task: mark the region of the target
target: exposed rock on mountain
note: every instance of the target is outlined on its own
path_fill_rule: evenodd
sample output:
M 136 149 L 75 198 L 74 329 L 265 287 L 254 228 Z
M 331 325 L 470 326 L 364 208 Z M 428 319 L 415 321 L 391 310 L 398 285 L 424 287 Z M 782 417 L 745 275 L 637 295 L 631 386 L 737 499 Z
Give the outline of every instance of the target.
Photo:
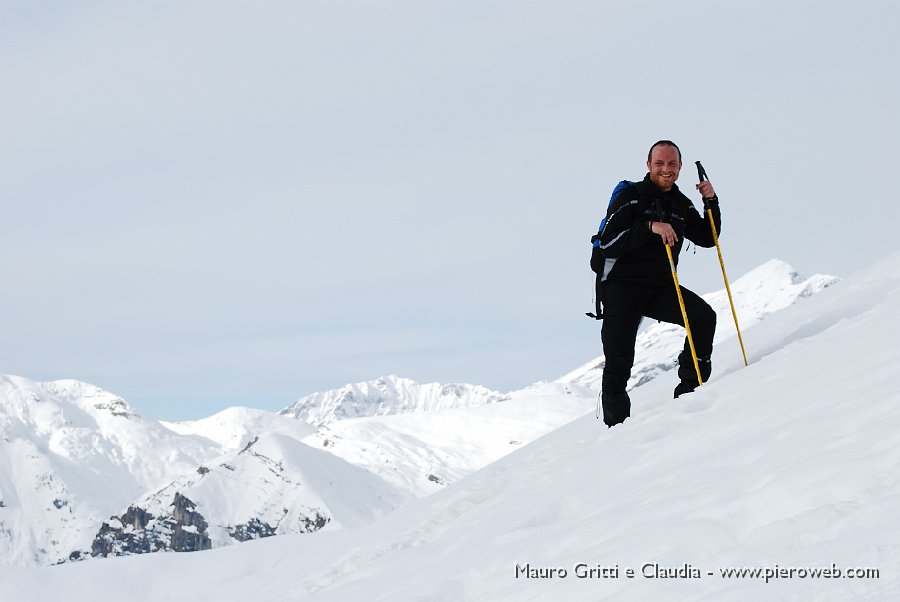
M 203 466 L 175 480 L 167 486 L 132 503 L 124 514 L 104 523 L 94 539 L 89 556 L 138 554 L 163 550 L 192 551 L 286 533 L 311 533 L 329 526 L 357 525 L 390 512 L 410 496 L 396 490 L 376 476 L 326 452 L 316 450 L 289 436 L 269 433 L 254 437 L 236 455 L 226 455 L 214 464 Z M 89 553 L 82 551 L 74 556 L 84 557 Z
M 199 551 L 211 548 L 207 520 L 196 510 L 196 506 L 190 499 L 176 492 L 168 516 L 156 517 L 140 507 L 130 506 L 126 512 L 117 519 L 113 518 L 108 522 L 104 522 L 91 547 L 91 556 L 102 557 L 146 553 L 164 550 L 179 552 Z

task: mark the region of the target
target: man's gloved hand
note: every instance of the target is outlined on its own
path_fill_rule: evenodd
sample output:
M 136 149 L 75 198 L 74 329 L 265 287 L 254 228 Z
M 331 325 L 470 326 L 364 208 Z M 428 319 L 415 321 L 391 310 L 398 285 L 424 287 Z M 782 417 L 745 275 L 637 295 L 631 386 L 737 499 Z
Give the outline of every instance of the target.
M 706 180 L 701 182 L 696 185 L 696 189 L 700 192 L 704 200 L 709 199 L 716 197 L 715 191 L 710 181 Z
M 661 236 L 665 245 L 673 246 L 677 243 L 678 239 L 677 235 L 671 225 L 667 223 L 654 221 L 650 223 L 650 228 L 653 233 Z

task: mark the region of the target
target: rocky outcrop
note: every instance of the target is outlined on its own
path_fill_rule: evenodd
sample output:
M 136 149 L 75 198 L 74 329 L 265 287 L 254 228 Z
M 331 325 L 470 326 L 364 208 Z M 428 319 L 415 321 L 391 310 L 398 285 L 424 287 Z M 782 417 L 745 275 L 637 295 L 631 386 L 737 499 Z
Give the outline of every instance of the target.
M 272 525 L 258 518 L 253 518 L 248 522 L 227 527 L 227 532 L 232 539 L 240 542 L 277 535 L 282 521 L 289 513 L 288 509 L 284 507 L 282 516 Z M 321 529 L 329 523 L 332 519 L 316 509 L 309 509 L 309 515 L 299 517 L 298 525 L 291 531 L 297 533 L 312 533 Z
M 118 556 L 147 553 L 166 550 L 178 552 L 197 551 L 211 548 L 207 521 L 196 509 L 195 505 L 190 499 L 176 492 L 171 506 L 172 510 L 171 515 L 157 517 L 140 507 L 130 506 L 122 516 L 111 518 L 109 522 L 103 523 L 92 544 L 90 555 L 94 557 Z
M 235 540 L 240 542 L 272 536 L 277 534 L 277 526 L 272 526 L 254 517 L 247 523 L 228 527 L 228 533 Z

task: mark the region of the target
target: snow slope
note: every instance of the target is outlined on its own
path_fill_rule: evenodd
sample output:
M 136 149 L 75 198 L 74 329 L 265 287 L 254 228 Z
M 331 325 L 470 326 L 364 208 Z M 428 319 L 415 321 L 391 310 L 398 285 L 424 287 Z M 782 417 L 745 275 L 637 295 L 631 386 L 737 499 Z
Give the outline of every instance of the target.
M 362 522 L 384 514 L 410 496 L 425 496 L 440 490 L 531 441 L 592 410 L 596 399 L 592 390 L 575 384 L 539 383 L 527 389 L 503 395 L 472 385 L 421 384 L 392 376 L 303 398 L 279 415 L 247 408 L 231 408 L 201 421 L 159 424 L 139 417 L 120 399 L 87 384 L 71 382 L 43 384 L 10 377 L 0 404 L 16 416 L 33 413 L 19 409 L 23 399 L 45 399 L 48 391 L 57 392 L 56 405 L 40 402 L 35 413 L 13 432 L 6 429 L 9 461 L 0 476 L 6 493 L 3 562 L 13 564 L 49 564 L 77 553 L 82 559 L 92 554 L 122 554 L 161 549 L 194 550 L 267 535 L 311 531 Z M 785 263 L 772 260 L 734 283 L 746 328 L 761 317 L 821 289 L 835 279 L 819 276 L 803 281 Z M 637 364 L 642 383 L 671 368 L 683 335 L 676 328 L 657 324 L 642 335 Z M 299 441 L 339 457 L 335 474 L 344 475 L 328 483 L 330 493 L 311 490 L 305 476 L 311 465 L 323 461 Z M 73 431 L 71 417 L 56 423 L 46 417 L 81 412 L 80 404 L 92 411 L 104 408 L 102 429 L 86 424 Z M 600 373 L 595 361 L 576 373 L 575 380 L 593 387 Z M 61 456 L 75 458 L 74 470 L 49 467 Z M 335 491 L 347 484 L 351 509 L 340 506 Z M 65 493 L 86 479 L 98 482 L 75 496 Z M 272 445 L 272 452 L 242 454 L 248 444 L 261 439 L 256 451 Z M 724 291 L 706 296 L 727 312 Z M 322 424 L 316 433 L 312 425 L 293 418 L 292 414 Z M 341 460 L 369 471 L 356 474 Z M 75 452 L 58 442 L 74 440 Z M 41 438 L 52 431 L 52 446 Z M 353 483 L 368 483 L 361 494 Z M 302 483 L 302 493 L 293 490 Z
M 597 395 L 592 391 L 576 385 L 539 384 L 527 389 L 509 394 L 507 400 L 478 407 L 465 407 L 419 413 L 408 413 L 379 417 L 337 420 L 323 426 L 313 435 L 304 439 L 307 444 L 329 451 L 355 465 L 363 467 L 403 490 L 418 496 L 428 495 L 491 463 L 515 449 L 594 409 Z
M 282 413 L 303 415 L 321 425 L 317 432 L 303 441 L 335 454 L 356 465 L 364 467 L 397 486 L 418 496 L 428 495 L 495 461 L 524 442 L 528 442 L 594 409 L 603 366 L 602 356 L 554 383 L 538 383 L 529 388 L 503 395 L 491 392 L 479 401 L 456 395 L 444 396 L 441 404 L 434 402 L 439 391 L 473 390 L 470 385 L 420 385 L 411 380 L 390 377 L 309 396 Z M 751 327 L 767 316 L 816 293 L 839 281 L 833 276 L 817 275 L 803 280 L 789 264 L 774 258 L 741 277 L 731 286 L 744 332 L 753 333 Z M 632 387 L 643 384 L 676 367 L 675 359 L 683 344 L 684 330 L 672 324 L 653 324 L 639 336 Z M 704 296 L 721 316 L 716 340 L 737 345 L 727 295 L 724 289 Z M 351 418 L 360 414 L 378 414 L 370 418 Z M 441 411 L 431 409 L 443 406 L 450 406 Z M 425 396 L 416 403 L 419 393 Z
M 610 430 L 591 415 L 571 422 L 438 493 L 412 502 L 402 511 L 357 529 L 269 539 L 195 554 L 162 554 L 48 568 L 0 568 L 0 600 L 93 600 L 102 595 L 130 601 L 169 600 L 546 600 L 558 599 L 625 600 L 888 600 L 900 597 L 900 522 L 900 367 L 897 344 L 900 253 L 754 326 L 749 367 L 744 367 L 737 345 L 719 348 L 718 377 L 693 394 L 672 401 L 666 378 L 633 389 L 633 418 Z M 776 576 L 769 580 L 722 578 L 720 570 L 729 567 L 770 568 Z M 577 564 L 619 569 L 615 577 L 576 578 Z M 797 571 L 836 566 L 842 578 L 800 578 Z M 567 577 L 527 578 L 537 567 L 561 567 Z M 877 569 L 878 577 L 846 579 L 847 567 Z M 677 570 L 700 575 L 693 578 L 660 578 Z
M 280 433 L 297 439 L 301 439 L 313 433 L 315 429 L 312 425 L 277 414 L 252 408 L 240 407 L 232 407 L 204 419 L 180 422 L 160 422 L 163 426 L 179 434 L 199 436 L 215 442 L 224 450 L 238 452 L 256 437 L 263 433 Z

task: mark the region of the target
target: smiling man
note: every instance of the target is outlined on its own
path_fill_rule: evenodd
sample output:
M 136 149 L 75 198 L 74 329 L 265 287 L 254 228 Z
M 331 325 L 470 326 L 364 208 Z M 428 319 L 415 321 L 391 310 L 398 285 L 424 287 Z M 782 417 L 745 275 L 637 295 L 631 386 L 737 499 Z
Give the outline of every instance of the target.
M 595 253 L 602 255 L 603 266 L 599 293 L 603 308 L 602 340 L 605 358 L 601 396 L 605 423 L 610 426 L 623 422 L 630 414 L 630 399 L 625 389 L 634 360 L 636 334 L 643 316 L 684 326 L 665 246 L 670 245 L 676 265 L 685 238 L 702 247 L 713 247 L 715 243 L 706 213 L 702 216 L 676 185 L 682 164 L 681 152 L 675 143 L 661 139 L 650 148 L 647 161 L 648 172 L 642 181 L 624 187 L 611 201 Z M 711 372 L 712 343 L 716 324 L 716 314 L 708 304 L 688 289 L 680 287 L 692 332 L 702 378 L 705 383 Z M 674 390 L 674 397 L 693 391 L 699 384 L 687 340 L 678 360 L 680 382 Z M 711 209 L 717 230 L 721 233 L 721 220 L 717 197 L 711 182 L 705 181 L 696 186 Z

